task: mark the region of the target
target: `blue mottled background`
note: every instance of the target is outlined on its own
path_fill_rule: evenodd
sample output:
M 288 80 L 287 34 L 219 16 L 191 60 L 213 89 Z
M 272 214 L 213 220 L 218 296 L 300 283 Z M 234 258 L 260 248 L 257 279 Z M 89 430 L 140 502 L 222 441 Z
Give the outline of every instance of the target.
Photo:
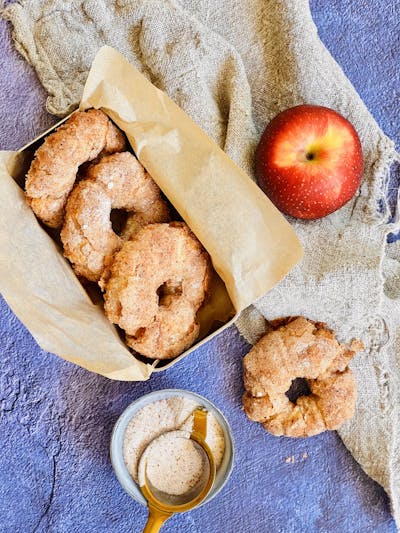
M 42 351 L 4 302 L 0 299 L 0 529 L 1 533 L 32 532 L 140 532 L 146 518 L 146 511 L 123 492 L 113 474 L 108 454 L 109 440 L 113 424 L 123 409 L 132 401 L 148 391 L 169 387 L 187 388 L 206 396 L 222 409 L 232 426 L 236 438 L 237 454 L 236 466 L 229 483 L 219 497 L 203 508 L 173 518 L 165 525 L 164 532 L 210 533 L 266 531 L 279 532 L 394 532 L 396 528 L 390 515 L 388 499 L 381 488 L 365 475 L 344 447 L 336 433 L 327 433 L 304 441 L 270 437 L 259 425 L 248 422 L 241 410 L 241 359 L 248 348 L 233 327 L 166 373 L 154 376 L 149 382 L 142 384 L 113 382 L 76 367 Z M 399 34 L 400 6 L 398 0 L 311 0 L 311 7 L 321 38 L 342 67 L 385 132 L 400 143 L 399 93 L 400 89 L 399 59 L 400 47 Z M 45 95 L 34 73 L 11 46 L 9 26 L 0 20 L 0 148 L 15 149 L 33 138 L 55 120 L 44 111 Z

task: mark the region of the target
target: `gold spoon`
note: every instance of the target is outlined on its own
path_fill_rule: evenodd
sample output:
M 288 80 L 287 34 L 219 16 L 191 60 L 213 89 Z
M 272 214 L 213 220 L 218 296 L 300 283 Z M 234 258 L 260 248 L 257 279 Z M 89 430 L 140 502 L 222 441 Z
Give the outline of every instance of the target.
M 216 469 L 213 456 L 209 447 L 205 441 L 207 434 L 207 409 L 200 407 L 194 411 L 193 430 L 189 435 L 186 431 L 179 430 L 166 433 L 154 439 L 142 454 L 139 464 L 139 482 L 141 491 L 148 503 L 149 513 L 148 520 L 142 533 L 157 533 L 165 521 L 175 513 L 180 513 L 188 511 L 200 504 L 208 495 L 214 483 L 216 473 Z M 147 465 L 147 451 L 154 442 L 164 437 L 169 434 L 175 438 L 181 438 L 190 439 L 202 453 L 206 461 L 202 463 L 206 465 L 203 470 L 201 478 L 189 492 L 179 496 L 169 494 L 158 489 L 152 485 L 148 478 L 146 473 Z

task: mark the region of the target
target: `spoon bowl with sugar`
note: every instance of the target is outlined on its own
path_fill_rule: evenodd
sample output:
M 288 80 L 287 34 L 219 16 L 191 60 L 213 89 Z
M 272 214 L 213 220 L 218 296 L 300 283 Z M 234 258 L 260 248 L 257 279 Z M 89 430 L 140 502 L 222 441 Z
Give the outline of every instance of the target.
M 209 494 L 214 484 L 216 473 L 216 468 L 212 452 L 205 440 L 207 435 L 207 409 L 200 407 L 193 412 L 193 428 L 191 432 L 180 430 L 169 431 L 153 439 L 145 449 L 140 458 L 138 469 L 139 487 L 148 504 L 149 514 L 144 533 L 157 533 L 164 522 L 174 514 L 188 511 L 199 505 Z

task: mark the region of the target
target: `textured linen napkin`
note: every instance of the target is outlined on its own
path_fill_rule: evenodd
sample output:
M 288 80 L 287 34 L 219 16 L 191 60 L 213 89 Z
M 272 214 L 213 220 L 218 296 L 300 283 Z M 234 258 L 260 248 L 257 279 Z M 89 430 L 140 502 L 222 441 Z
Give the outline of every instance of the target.
M 336 109 L 354 124 L 362 141 L 365 165 L 364 180 L 357 196 L 338 212 L 318 221 L 306 222 L 291 220 L 305 249 L 305 258 L 286 279 L 242 315 L 238 323 L 239 330 L 252 343 L 264 332 L 265 320 L 288 315 L 301 315 L 330 324 L 346 342 L 355 336 L 362 339 L 367 348 L 352 364 L 358 384 L 359 395 L 355 417 L 341 428 L 340 434 L 345 444 L 366 472 L 383 486 L 390 496 L 396 522 L 400 524 L 400 254 L 399 244 L 391 245 L 386 256 L 386 235 L 398 226 L 398 222 L 387 225 L 386 193 L 390 166 L 396 155 L 393 144 L 382 132 L 339 67 L 319 40 L 307 0 L 42 0 L 22 0 L 8 6 L 2 14 L 12 22 L 15 43 L 18 49 L 35 68 L 49 95 L 47 105 L 50 112 L 63 116 L 77 106 L 93 56 L 102 45 L 107 44 L 119 50 L 157 86 L 166 92 L 221 145 L 229 156 L 251 175 L 254 149 L 262 129 L 275 114 L 288 107 L 305 102 L 323 105 Z

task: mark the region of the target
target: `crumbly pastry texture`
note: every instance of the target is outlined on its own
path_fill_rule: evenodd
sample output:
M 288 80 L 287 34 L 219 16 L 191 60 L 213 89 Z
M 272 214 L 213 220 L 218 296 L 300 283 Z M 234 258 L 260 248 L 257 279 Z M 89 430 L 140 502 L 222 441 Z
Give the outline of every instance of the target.
M 126 148 L 126 142 L 123 134 L 109 119 L 101 110 L 90 109 L 89 111 L 75 113 L 53 133 L 47 136 L 44 142 L 37 151 L 27 175 L 26 184 L 26 197 L 37 217 L 50 227 L 57 228 L 61 226 L 63 220 L 65 204 L 77 177 L 78 167 L 88 161 L 92 161 L 101 153 L 109 153 L 120 152 Z
M 178 221 L 164 224 L 150 224 L 141 229 L 115 254 L 113 262 L 105 272 L 100 282 L 105 292 L 105 311 L 108 318 L 126 332 L 127 344 L 137 352 L 150 358 L 165 359 L 173 358 L 181 353 L 195 341 L 199 333 L 199 325 L 196 320 L 196 313 L 206 298 L 211 276 L 211 265 L 208 255 L 186 224 Z
M 271 324 L 274 329 L 263 336 L 244 358 L 243 363 L 245 392 L 243 396 L 243 407 L 248 418 L 261 423 L 266 430 L 277 436 L 304 437 L 315 435 L 326 430 L 335 430 L 353 416 L 357 394 L 355 381 L 351 370 L 348 366 L 350 361 L 363 346 L 361 342 L 353 340 L 348 347 L 338 342 L 334 333 L 322 323 L 313 322 L 302 317 L 278 321 Z M 295 378 L 305 378 L 311 394 L 301 396 L 294 402 L 290 401 L 286 394 Z
M 123 242 L 133 236 L 140 228 L 149 223 L 166 222 L 170 220 L 168 205 L 161 198 L 159 188 L 134 155 L 129 152 L 123 152 L 102 157 L 98 163 L 90 166 L 85 175 L 85 179 L 75 186 L 67 201 L 61 237 L 64 248 L 64 254 L 71 262 L 76 273 L 95 283 L 99 280 L 107 263 L 112 260 L 112 256 L 121 246 Z M 112 209 L 121 209 L 129 214 L 121 235 L 117 235 L 113 230 L 110 217 Z

